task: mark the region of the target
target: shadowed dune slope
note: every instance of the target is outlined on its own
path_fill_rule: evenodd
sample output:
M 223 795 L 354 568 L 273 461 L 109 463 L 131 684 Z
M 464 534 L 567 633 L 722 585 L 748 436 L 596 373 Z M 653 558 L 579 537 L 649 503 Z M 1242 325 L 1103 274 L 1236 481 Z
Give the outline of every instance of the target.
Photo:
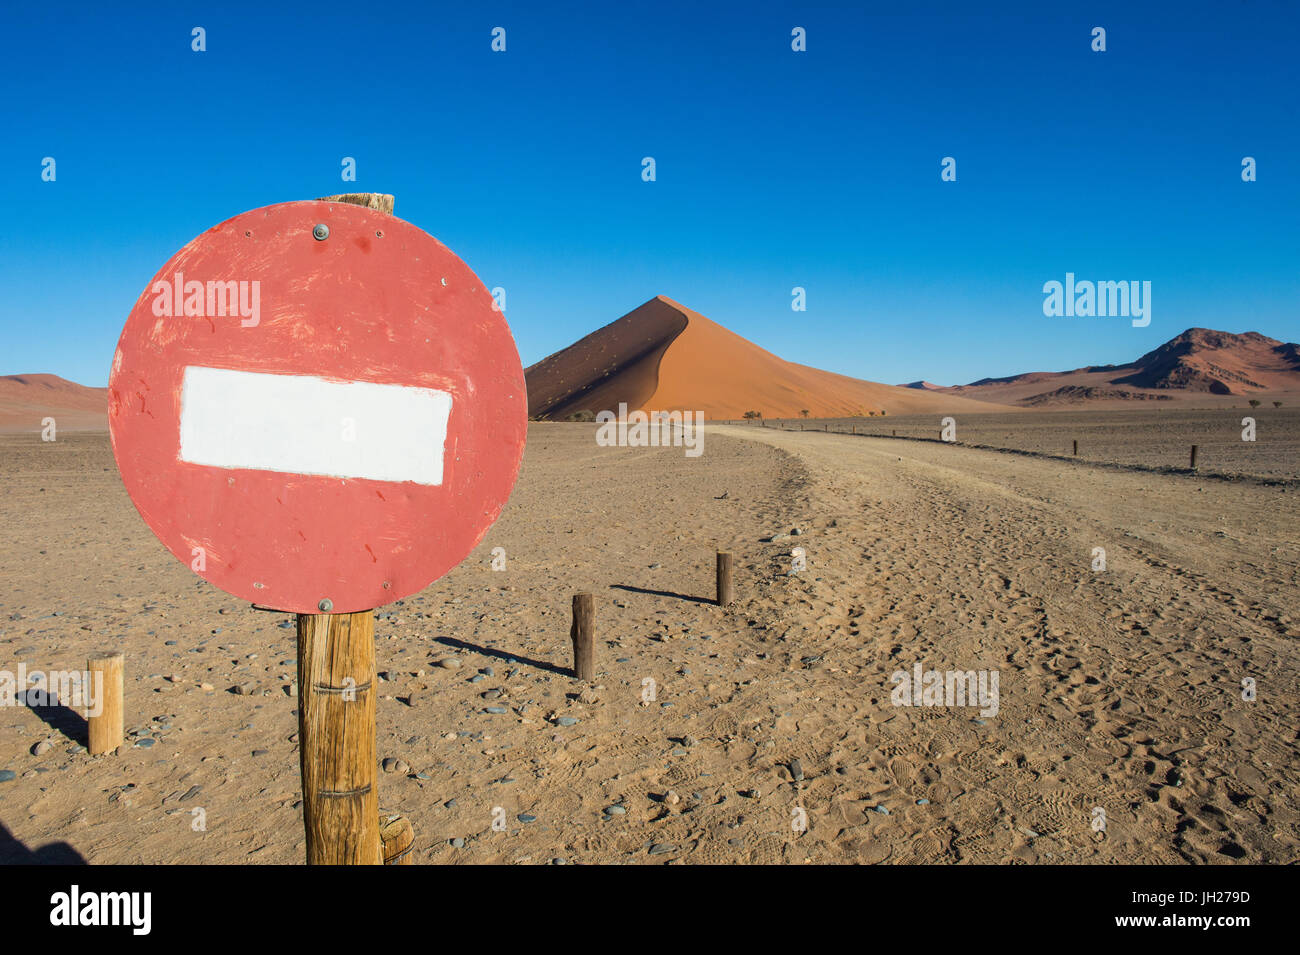
M 527 369 L 530 416 L 558 420 L 580 411 L 616 410 L 621 401 L 631 409 L 700 411 L 709 419 L 739 419 L 749 410 L 767 417 L 795 417 L 805 410 L 813 417 L 988 410 L 988 404 L 950 395 L 869 382 L 785 361 L 720 325 L 664 296 L 658 296 L 620 319 Z
M 617 410 L 619 402 L 626 402 L 630 408 L 644 407 L 656 388 L 660 360 L 665 351 L 687 326 L 686 316 L 658 297 L 525 370 L 530 419 L 562 420 L 579 411 Z

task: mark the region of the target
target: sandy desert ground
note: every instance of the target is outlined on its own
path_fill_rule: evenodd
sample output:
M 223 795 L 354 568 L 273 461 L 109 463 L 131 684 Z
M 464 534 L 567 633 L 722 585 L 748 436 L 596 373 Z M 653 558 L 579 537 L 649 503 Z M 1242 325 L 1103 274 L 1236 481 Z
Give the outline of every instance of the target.
M 598 448 L 591 424 L 532 424 L 521 480 L 501 519 L 462 567 L 413 598 L 378 611 L 377 663 L 386 680 L 378 709 L 381 805 L 413 821 L 417 863 L 1271 863 L 1300 861 L 1298 539 L 1300 492 L 1293 481 L 1215 480 L 1187 474 L 1121 470 L 930 442 L 713 425 L 699 459 L 672 448 Z M 117 477 L 106 434 L 70 434 L 49 445 L 29 434 L 0 436 L 5 539 L 0 548 L 0 668 L 80 668 L 92 649 L 126 651 L 129 743 L 119 755 L 91 759 L 78 745 L 79 717 L 20 706 L 0 712 L 0 805 L 0 861 L 299 863 L 303 858 L 291 617 L 252 609 L 196 578 L 162 548 L 135 513 Z M 996 716 L 965 707 L 893 706 L 891 673 L 923 668 L 997 671 L 1001 695 Z M 569 599 L 579 589 L 597 595 L 599 683 L 585 689 L 569 677 Z M 725 611 L 711 604 L 714 550 L 736 554 L 738 603 Z M 805 549 L 807 569 L 791 574 L 792 548 Z M 1106 548 L 1107 570 L 1092 571 L 1093 547 Z M 507 569 L 492 571 L 489 553 L 503 546 Z M 1247 676 L 1259 687 L 1253 702 L 1242 699 Z M 201 807 L 207 831 L 192 828 Z

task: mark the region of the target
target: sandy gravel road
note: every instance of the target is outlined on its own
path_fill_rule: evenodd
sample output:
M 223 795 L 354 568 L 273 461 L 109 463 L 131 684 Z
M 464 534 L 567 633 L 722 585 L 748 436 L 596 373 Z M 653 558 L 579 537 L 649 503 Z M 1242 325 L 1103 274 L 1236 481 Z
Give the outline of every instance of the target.
M 716 430 L 776 446 L 796 456 L 809 472 L 803 592 L 771 610 L 791 623 L 783 641 L 796 653 L 818 654 L 816 691 L 829 705 L 800 726 L 800 735 L 818 740 L 814 761 L 849 762 L 871 752 L 868 762 L 812 784 L 806 798 L 842 846 L 857 841 L 864 859 L 993 861 L 1276 862 L 1300 859 L 1297 665 L 1300 661 L 1300 499 L 1280 487 L 1201 481 L 1195 477 L 1120 472 L 929 443 L 726 427 Z M 998 670 L 1001 702 L 996 716 L 982 717 L 972 708 L 892 705 L 890 675 L 920 663 L 925 670 Z M 884 802 L 891 811 L 884 824 L 862 823 L 864 808 Z M 1105 548 L 1105 571 L 1094 570 L 1094 548 Z M 1255 700 L 1242 699 L 1246 678 L 1255 680 Z

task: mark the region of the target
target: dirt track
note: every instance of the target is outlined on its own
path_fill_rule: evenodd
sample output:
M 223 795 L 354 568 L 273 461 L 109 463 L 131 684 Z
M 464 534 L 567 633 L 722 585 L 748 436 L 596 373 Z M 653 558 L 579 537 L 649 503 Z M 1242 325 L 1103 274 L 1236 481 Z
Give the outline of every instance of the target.
M 834 701 L 825 717 L 801 723 L 799 732 L 832 740 L 838 723 L 845 735 L 825 758 L 844 761 L 851 749 L 875 749 L 880 766 L 862 776 L 865 801 L 873 802 L 872 779 L 901 796 L 929 786 L 945 793 L 923 808 L 910 807 L 889 852 L 937 859 L 1111 859 L 1128 862 L 1199 861 L 1294 861 L 1297 857 L 1297 695 L 1300 498 L 1282 489 L 1198 481 L 1194 476 L 1134 474 L 927 443 L 724 427 L 794 453 L 813 475 L 806 594 L 783 611 L 794 625 L 786 640 L 819 647 L 829 686 L 816 691 Z M 1001 710 L 981 727 L 967 711 L 893 707 L 882 690 L 891 673 L 920 661 L 929 669 L 1000 669 Z M 1089 815 L 1099 805 L 1107 814 L 1106 840 L 1090 832 Z M 873 831 L 862 847 L 869 856 L 883 855 L 881 833 Z M 1094 546 L 1106 549 L 1106 572 L 1092 571 Z M 1244 677 L 1257 680 L 1256 702 L 1241 699 Z

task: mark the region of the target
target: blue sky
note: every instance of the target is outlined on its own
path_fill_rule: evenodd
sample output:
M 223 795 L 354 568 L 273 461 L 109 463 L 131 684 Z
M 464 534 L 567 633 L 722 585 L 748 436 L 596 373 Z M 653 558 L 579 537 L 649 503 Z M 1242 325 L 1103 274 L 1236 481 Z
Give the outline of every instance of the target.
M 0 166 L 9 189 L 0 240 L 0 374 L 49 371 L 89 385 L 105 385 L 115 342 L 132 304 L 167 258 L 205 228 L 253 207 L 345 191 L 392 192 L 400 215 L 447 243 L 489 285 L 507 289 L 507 316 L 526 366 L 659 294 L 667 294 L 785 358 L 872 380 L 959 383 L 982 377 L 1129 360 L 1193 325 L 1300 340 L 1300 5 L 1288 0 L 1156 3 L 1035 3 L 635 4 L 300 5 L 294 13 L 265 4 L 9 5 L 0 34 Z M 1070 270 L 1081 278 L 1152 281 L 1152 324 L 1140 329 L 1121 318 L 1045 318 L 1042 285 Z M 1241 157 L 1256 157 L 1259 181 L 1241 182 Z M 207 52 L 191 52 L 191 27 L 207 29 Z M 357 159 L 357 182 L 340 181 L 342 157 Z M 957 182 L 940 181 L 942 157 L 957 159 Z M 807 289 L 807 312 L 791 312 L 792 287 Z M 1107 29 L 1107 52 L 1090 50 L 1092 27 Z M 807 52 L 791 51 L 792 27 L 807 29 Z M 491 52 L 491 29 L 506 28 L 506 53 Z M 657 182 L 641 181 L 642 157 L 656 158 Z M 40 181 L 44 156 L 57 159 L 57 181 Z

